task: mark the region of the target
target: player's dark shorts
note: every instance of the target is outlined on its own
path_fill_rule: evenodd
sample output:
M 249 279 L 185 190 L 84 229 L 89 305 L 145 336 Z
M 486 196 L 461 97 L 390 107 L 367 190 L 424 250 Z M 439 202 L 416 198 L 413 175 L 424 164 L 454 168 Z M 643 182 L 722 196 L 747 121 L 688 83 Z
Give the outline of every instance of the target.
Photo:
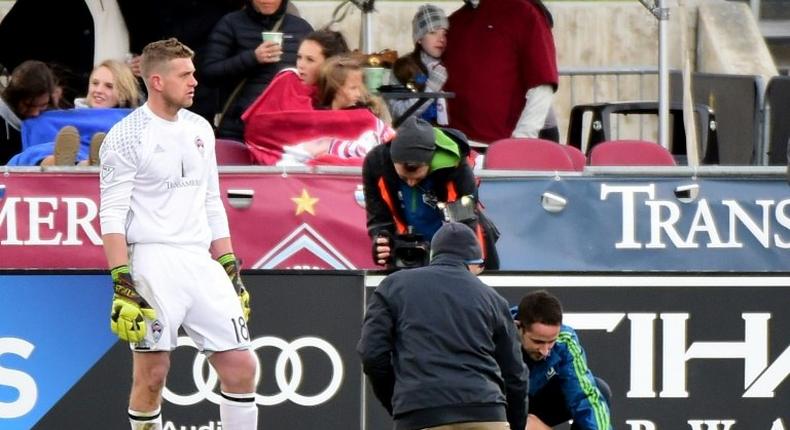
M 549 383 L 534 395 L 529 397 L 529 414 L 537 416 L 542 421 L 549 426 L 553 427 L 568 421 L 572 419 L 572 415 L 566 406 L 567 402 L 561 389 L 561 385 L 558 378 L 552 378 Z M 611 406 L 611 391 L 607 383 L 596 376 L 596 383 L 604 398 L 608 406 Z M 579 429 L 575 425 L 571 425 L 571 430 Z

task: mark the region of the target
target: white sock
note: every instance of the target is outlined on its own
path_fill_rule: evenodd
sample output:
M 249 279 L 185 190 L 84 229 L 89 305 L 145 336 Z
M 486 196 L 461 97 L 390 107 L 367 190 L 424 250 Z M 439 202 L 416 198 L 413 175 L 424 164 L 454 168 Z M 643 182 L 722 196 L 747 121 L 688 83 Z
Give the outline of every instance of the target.
M 155 410 L 150 412 L 142 412 L 129 409 L 128 412 L 130 422 L 132 430 L 162 430 L 161 406 Z
M 228 393 L 221 390 L 220 415 L 223 430 L 256 430 L 258 421 L 258 408 L 255 402 L 255 393 L 242 394 L 236 393 Z

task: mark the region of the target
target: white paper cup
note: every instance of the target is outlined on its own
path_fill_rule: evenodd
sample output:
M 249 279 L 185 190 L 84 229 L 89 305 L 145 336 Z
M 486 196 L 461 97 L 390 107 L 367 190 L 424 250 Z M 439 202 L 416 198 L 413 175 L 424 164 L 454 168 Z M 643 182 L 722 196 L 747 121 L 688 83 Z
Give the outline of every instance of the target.
M 282 47 L 283 36 L 283 32 L 262 32 L 261 34 L 263 42 L 270 41 L 276 43 Z M 280 60 L 279 55 L 276 59 L 276 62 Z
M 283 33 L 281 32 L 263 32 L 261 33 L 262 37 L 262 41 L 270 41 L 280 45 L 282 45 L 283 37 Z

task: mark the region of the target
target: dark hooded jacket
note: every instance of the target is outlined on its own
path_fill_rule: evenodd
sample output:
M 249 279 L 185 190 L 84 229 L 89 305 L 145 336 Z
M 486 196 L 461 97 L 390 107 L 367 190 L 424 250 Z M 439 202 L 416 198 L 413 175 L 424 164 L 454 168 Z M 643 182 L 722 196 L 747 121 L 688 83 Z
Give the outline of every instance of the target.
M 298 48 L 303 38 L 313 30 L 309 23 L 302 18 L 286 13 L 288 0 L 284 0 L 276 12 L 271 15 L 263 15 L 254 8 L 251 0 L 246 0 L 245 9 L 226 14 L 216 25 L 209 36 L 202 60 L 202 76 L 206 83 L 213 86 L 222 86 L 226 99 L 230 99 L 235 89 L 243 80 L 243 84 L 237 94 L 231 101 L 217 130 L 218 136 L 242 140 L 244 127 L 241 116 L 248 106 L 260 95 L 277 73 L 284 68 L 295 66 Z M 283 54 L 280 62 L 262 64 L 257 61 L 254 51 L 262 43 L 261 32 L 272 31 L 281 17 L 283 18 L 279 31 L 283 33 Z
M 508 421 L 513 429 L 525 429 L 528 373 L 522 361 L 520 343 L 505 299 L 467 270 L 466 262 L 481 258 L 481 253 L 473 231 L 464 224 L 450 223 L 439 229 L 432 242 L 432 260 L 429 266 L 396 272 L 383 280 L 370 299 L 357 349 L 374 392 L 384 407 L 393 415 L 397 429 L 416 429 L 460 422 Z

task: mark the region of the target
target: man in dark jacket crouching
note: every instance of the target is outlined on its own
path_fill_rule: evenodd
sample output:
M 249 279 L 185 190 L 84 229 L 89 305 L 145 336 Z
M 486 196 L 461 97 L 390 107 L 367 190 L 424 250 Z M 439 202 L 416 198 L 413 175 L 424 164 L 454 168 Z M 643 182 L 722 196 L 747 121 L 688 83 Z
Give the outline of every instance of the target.
M 357 348 L 374 393 L 394 419 L 396 430 L 429 429 L 440 426 L 444 429 L 524 429 L 526 422 L 528 372 L 523 364 L 518 337 L 505 299 L 474 276 L 482 270 L 482 252 L 472 228 L 460 223 L 447 223 L 438 230 L 431 242 L 432 258 L 429 266 L 393 273 L 383 280 L 370 299 L 362 329 L 362 336 Z

